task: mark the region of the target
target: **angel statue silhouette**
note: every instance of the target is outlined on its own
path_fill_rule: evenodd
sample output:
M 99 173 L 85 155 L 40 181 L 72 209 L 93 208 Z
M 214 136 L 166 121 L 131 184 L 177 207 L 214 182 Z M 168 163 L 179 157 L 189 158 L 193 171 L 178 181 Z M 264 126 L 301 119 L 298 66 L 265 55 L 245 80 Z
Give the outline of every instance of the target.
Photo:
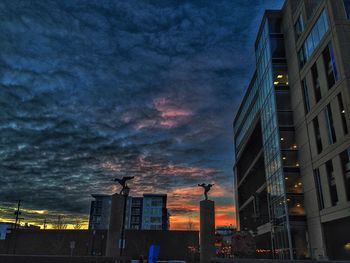
M 117 178 L 113 179 L 114 182 L 118 182 L 122 187 L 121 191 L 120 192 L 121 195 L 123 193 L 125 189 L 130 188 L 127 185 L 127 181 L 131 180 L 135 177 L 133 176 L 126 176 L 121 179 Z
M 208 200 L 208 192 L 209 192 L 211 188 L 214 184 L 207 184 L 201 183 L 203 184 L 198 184 L 198 186 L 203 188 L 204 190 L 205 201 L 206 200 Z

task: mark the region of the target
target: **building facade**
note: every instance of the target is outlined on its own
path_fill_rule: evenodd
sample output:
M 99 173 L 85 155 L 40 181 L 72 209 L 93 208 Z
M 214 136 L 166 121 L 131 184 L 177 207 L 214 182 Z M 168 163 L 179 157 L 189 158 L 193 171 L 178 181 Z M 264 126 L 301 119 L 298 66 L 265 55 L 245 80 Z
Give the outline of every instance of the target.
M 350 67 L 350 0 L 286 0 L 282 10 L 274 11 L 266 11 L 259 30 L 255 46 L 256 60 L 256 69 L 234 121 L 234 133 L 236 161 L 234 169 L 238 220 L 240 229 L 253 232 L 257 245 L 257 251 L 263 251 L 260 256 L 287 259 L 313 258 L 318 259 L 349 259 L 350 235 L 345 235 L 346 231 L 350 232 L 350 191 L 349 158 L 350 138 L 348 133 L 350 100 L 349 87 Z
M 142 229 L 147 230 L 168 230 L 169 228 L 168 212 L 166 207 L 167 199 L 167 194 L 143 194 L 143 200 L 142 223 Z
M 94 199 L 91 203 L 90 209 L 89 224 L 89 230 L 103 230 L 108 229 L 109 225 L 110 212 L 111 208 L 111 197 L 110 195 L 98 194 L 91 194 Z
M 127 201 L 125 221 L 125 229 L 144 230 L 169 230 L 169 219 L 167 207 L 167 194 L 144 194 L 143 197 L 133 197 L 129 196 Z M 103 230 L 108 229 L 112 199 L 111 195 L 93 194 L 92 197 L 96 199 L 91 202 L 89 222 L 89 230 Z
M 131 201 L 130 221 L 129 226 L 130 224 L 130 229 L 133 229 L 138 230 L 142 229 L 142 214 L 143 202 L 143 198 L 141 197 L 133 197 Z

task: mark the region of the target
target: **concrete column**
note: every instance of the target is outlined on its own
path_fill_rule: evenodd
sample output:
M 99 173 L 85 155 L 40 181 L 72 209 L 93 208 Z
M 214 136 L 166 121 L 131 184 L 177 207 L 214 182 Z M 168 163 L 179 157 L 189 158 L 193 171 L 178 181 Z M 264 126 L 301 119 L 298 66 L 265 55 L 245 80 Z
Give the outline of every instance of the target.
M 119 241 L 121 237 L 122 223 L 123 219 L 124 199 L 125 201 L 124 196 L 121 195 L 116 193 L 117 194 L 112 195 L 111 210 L 110 216 L 109 227 L 107 236 L 106 249 L 106 256 L 111 257 L 115 257 L 119 256 Z
M 200 263 L 211 263 L 211 258 L 215 258 L 215 205 L 214 201 L 208 200 L 202 200 L 200 203 Z

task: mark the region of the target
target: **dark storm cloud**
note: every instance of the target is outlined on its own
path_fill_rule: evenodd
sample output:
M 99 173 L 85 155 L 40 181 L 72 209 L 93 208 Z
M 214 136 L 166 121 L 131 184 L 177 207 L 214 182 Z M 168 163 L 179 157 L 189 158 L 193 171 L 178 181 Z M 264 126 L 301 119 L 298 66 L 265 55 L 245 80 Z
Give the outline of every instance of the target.
M 253 67 L 253 42 L 259 20 L 265 8 L 280 7 L 282 0 L 220 1 L 119 1 L 113 0 L 77 1 L 5 0 L 0 2 L 0 187 L 1 201 L 10 202 L 22 198 L 28 207 L 75 213 L 87 213 L 89 206 L 89 194 L 97 192 L 112 192 L 110 179 L 117 175 L 132 174 L 137 175 L 134 184 L 135 192 L 172 192 L 177 187 L 195 186 L 198 181 L 212 181 L 225 186 L 221 196 L 229 198 L 232 184 L 232 151 L 231 126 L 233 115 Z M 183 211 L 180 207 L 173 211 Z

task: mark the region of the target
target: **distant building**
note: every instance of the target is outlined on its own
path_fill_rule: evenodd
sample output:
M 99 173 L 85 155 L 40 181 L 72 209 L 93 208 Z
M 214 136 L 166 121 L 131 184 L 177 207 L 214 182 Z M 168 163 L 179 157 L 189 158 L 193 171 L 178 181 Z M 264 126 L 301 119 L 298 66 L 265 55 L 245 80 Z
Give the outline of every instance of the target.
M 167 194 L 146 194 L 142 197 L 128 197 L 126 213 L 125 224 L 125 229 L 146 230 L 169 230 L 169 218 L 166 205 L 167 199 Z M 111 195 L 93 194 L 92 197 L 96 198 L 91 203 L 89 223 L 89 230 L 97 230 L 108 229 L 111 206 Z
M 96 199 L 91 202 L 91 204 L 89 222 L 89 230 L 95 230 L 108 229 L 109 223 L 111 204 L 111 197 L 110 195 L 98 194 L 93 194 L 92 197 Z
M 143 200 L 142 221 L 142 229 L 147 230 L 168 230 L 169 228 L 168 212 L 166 206 L 167 198 L 167 194 L 144 194 Z
M 7 234 L 11 233 L 11 231 L 15 229 L 16 224 L 12 222 L 0 222 L 0 240 L 5 240 L 7 235 Z M 17 224 L 17 229 L 26 229 L 39 230 L 40 228 L 40 226 L 33 225 L 31 224 L 26 223 L 23 225 Z
M 14 227 L 14 223 L 2 222 L 0 222 L 0 240 L 5 240 L 6 238 L 6 236 L 9 232 L 10 234 L 11 229 Z
M 141 197 L 133 197 L 131 201 L 131 208 L 130 217 L 129 228 L 138 230 L 142 229 L 142 220 L 143 202 L 143 198 Z

